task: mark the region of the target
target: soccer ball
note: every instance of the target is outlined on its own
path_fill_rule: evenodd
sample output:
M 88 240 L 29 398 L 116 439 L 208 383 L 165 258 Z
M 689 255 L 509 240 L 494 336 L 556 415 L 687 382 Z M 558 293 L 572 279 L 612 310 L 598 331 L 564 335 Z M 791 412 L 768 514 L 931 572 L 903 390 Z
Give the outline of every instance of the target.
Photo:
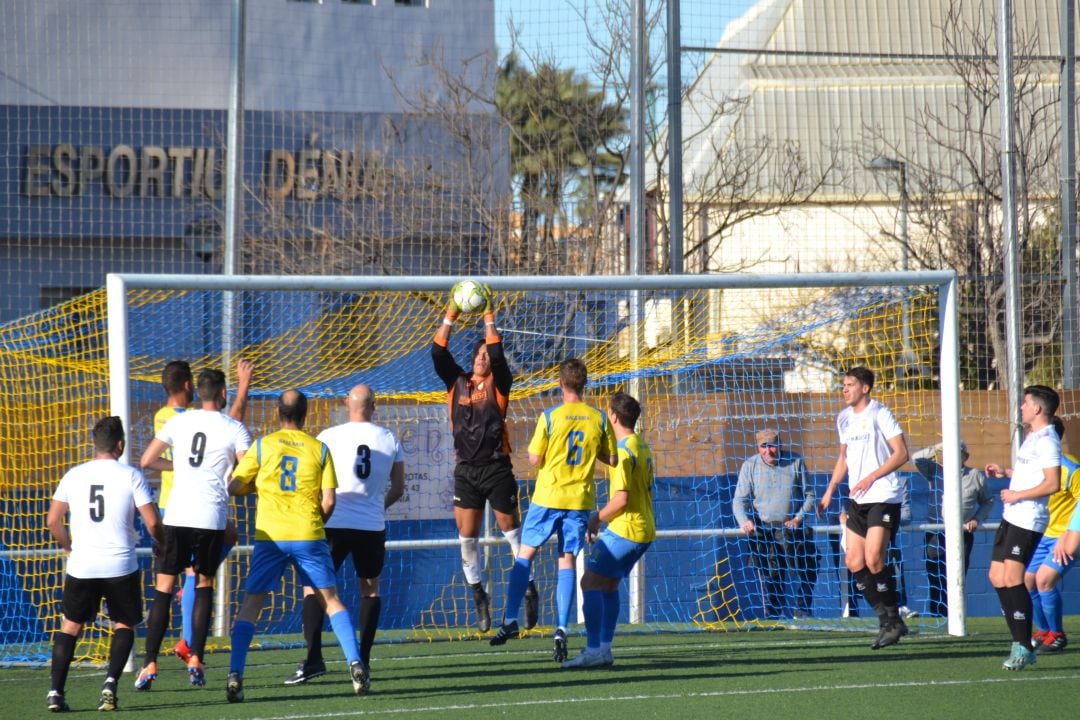
M 461 280 L 452 287 L 451 293 L 454 303 L 465 313 L 472 312 L 482 308 L 488 303 L 482 285 L 474 280 Z

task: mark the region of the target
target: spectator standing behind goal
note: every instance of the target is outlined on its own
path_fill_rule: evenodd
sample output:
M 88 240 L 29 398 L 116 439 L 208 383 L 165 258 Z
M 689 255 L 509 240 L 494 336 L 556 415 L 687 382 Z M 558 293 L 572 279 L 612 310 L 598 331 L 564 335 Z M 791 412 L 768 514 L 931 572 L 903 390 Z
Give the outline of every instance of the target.
M 194 392 L 194 379 L 189 364 L 182 360 L 175 360 L 166 364 L 162 372 L 162 385 L 167 395 L 166 404 L 154 414 L 154 435 L 162 430 L 167 421 L 176 415 L 185 412 L 192 403 Z M 196 593 L 196 572 L 189 566 L 184 573 L 184 578 L 179 595 L 182 618 L 182 636 L 173 648 L 173 653 L 186 664 L 190 661 L 193 646 L 192 623 Z M 248 395 L 253 369 L 252 362 L 241 359 L 237 364 L 238 385 L 228 415 L 239 422 L 244 421 Z M 162 456 L 168 469 L 161 469 L 158 505 L 163 517 L 173 484 L 172 449 L 167 449 Z M 235 526 L 231 519 L 227 522 L 223 556 L 223 560 L 237 541 L 237 533 Z
M 989 517 L 993 507 L 993 495 L 988 486 L 985 473 L 966 464 L 970 456 L 966 442 L 960 441 L 961 509 L 964 546 L 963 566 L 965 574 L 969 566 L 977 527 Z M 946 616 L 947 610 L 945 537 L 942 531 L 930 531 L 925 534 L 925 564 L 928 582 L 928 600 L 929 614 L 933 616 Z M 942 485 L 944 474 L 942 466 L 936 462 L 935 456 L 940 444 L 913 453 L 912 458 L 916 467 L 927 482 L 930 490 L 930 522 L 943 523 L 941 500 L 943 493 Z
M 655 471 L 652 450 L 634 429 L 642 409 L 637 400 L 628 394 L 620 392 L 611 397 L 608 416 L 617 442 L 617 460 L 610 472 L 609 502 L 601 509 L 589 517 L 587 538 L 592 545 L 581 584 L 586 632 L 586 646 L 579 656 L 562 664 L 562 668 L 581 668 L 613 665 L 614 661 L 611 649 L 620 609 L 619 585 L 655 540 L 655 523 L 653 511 L 653 494 Z M 601 521 L 608 525 L 597 538 Z
M 385 511 L 404 495 L 405 469 L 402 448 L 396 436 L 388 429 L 372 422 L 376 404 L 374 391 L 364 383 L 351 388 L 344 401 L 349 413 L 349 421 L 324 430 L 315 438 L 328 446 L 334 465 L 337 482 L 335 511 L 324 525 L 335 573 L 350 554 L 360 583 L 361 599 L 358 624 L 360 631 L 360 659 L 371 670 L 370 652 L 376 635 L 381 609 L 379 582 L 384 565 L 386 534 Z M 302 611 L 303 631 L 307 648 L 307 659 L 284 681 L 288 686 L 302 683 L 326 673 L 321 640 L 324 611 L 312 587 L 305 585 Z
M 785 572 L 790 570 L 796 580 L 792 615 L 797 618 L 809 616 L 811 612 L 814 586 L 817 578 L 818 559 L 812 533 L 803 524 L 813 509 L 816 495 L 808 480 L 803 458 L 795 452 L 782 451 L 778 430 L 764 429 L 756 433 L 757 454 L 747 459 L 741 466 L 733 501 L 733 512 L 740 529 L 748 536 L 752 562 L 758 573 L 766 617 L 775 618 L 784 616 L 786 592 Z
M 46 522 L 49 531 L 68 558 L 61 601 L 63 616 L 60 629 L 53 636 L 50 692 L 47 697 L 47 708 L 53 712 L 66 712 L 65 685 L 77 641 L 85 624 L 94 620 L 104 599 L 113 628 L 106 679 L 103 685 L 98 710 L 111 711 L 118 708 L 117 684 L 134 644 L 134 628 L 143 619 L 142 580 L 136 553 L 138 535 L 133 525 L 134 511 L 138 510 L 151 536 L 160 543 L 163 538 L 159 515 L 153 503 L 153 493 L 140 471 L 119 462 L 124 448 L 124 431 L 120 418 L 114 416 L 100 419 L 93 427 L 94 459 L 74 467 L 64 475 L 53 495 Z M 70 533 L 63 520 L 69 513 Z
M 459 537 L 463 574 L 473 593 L 479 632 L 487 632 L 491 626 L 491 603 L 485 587 L 479 545 L 485 502 L 490 503 L 498 525 L 516 558 L 520 549 L 521 537 L 518 485 L 511 465 L 509 439 L 505 421 L 513 378 L 495 322 L 494 301 L 489 290 L 483 314 L 485 337 L 473 343 L 471 368 L 468 373 L 456 363 L 448 348 L 451 331 L 461 312 L 451 297 L 442 321 L 435 333 L 431 350 L 434 369 L 448 390 L 449 416 L 457 462 L 454 471 L 454 515 Z M 526 592 L 526 628 L 534 627 L 538 620 L 538 592 L 531 577 Z
M 840 447 L 830 482 L 818 504 L 819 516 L 827 510 L 834 492 L 846 475 L 848 479 L 849 495 L 845 533 L 845 566 L 854 575 L 857 588 L 878 615 L 881 630 L 871 647 L 876 650 L 897 643 L 908 630 L 899 613 L 895 574 L 886 562 L 888 549 L 900 525 L 904 480 L 895 473 L 909 459 L 908 448 L 901 428 L 888 408 L 870 396 L 874 383 L 874 373 L 867 368 L 859 366 L 848 370 L 843 379 L 842 394 L 846 407 L 838 416 L 837 423 Z
M 149 691 L 158 674 L 157 661 L 164 635 L 169 625 L 171 602 L 177 574 L 192 566 L 197 575 L 192 621 L 193 643 L 187 665 L 190 684 L 197 686 L 205 685 L 205 672 L 202 661 L 212 613 L 214 576 L 222 560 L 230 502 L 227 490 L 229 473 L 251 444 L 250 436 L 244 425 L 221 412 L 226 403 L 226 379 L 222 370 L 206 369 L 199 374 L 197 385 L 201 408 L 180 413 L 168 420 L 145 450 L 140 461 L 142 467 L 161 468 L 163 451 L 172 448 L 173 484 L 164 521 L 164 538 L 155 579 L 155 594 L 147 623 L 145 663 L 134 683 L 136 690 Z
M 325 523 L 335 509 L 337 483 L 333 459 L 327 446 L 302 430 L 307 414 L 307 397 L 299 390 L 287 390 L 278 399 L 279 430 L 257 440 L 253 449 L 236 467 L 228 490 L 231 495 L 257 494 L 254 548 L 241 602 L 231 633 L 230 671 L 226 682 L 226 699 L 233 703 L 244 701 L 243 676 L 255 626 L 268 594 L 278 587 L 287 562 L 293 564 L 302 583 L 314 588 L 348 663 L 354 692 L 363 696 L 369 689 L 369 673 L 361 659 L 351 615 L 339 598 L 334 567 L 325 531 Z
M 1032 599 L 1024 583 L 1024 573 L 1039 543 L 1048 521 L 1047 497 L 1060 488 L 1060 438 L 1064 427 L 1055 416 L 1060 401 L 1054 389 L 1039 384 L 1024 388 L 1024 399 L 1020 409 L 1022 423 L 1028 429 L 1016 457 L 1015 468 L 1004 468 L 996 464 L 987 464 L 985 470 L 989 478 L 1010 477 L 1009 487 L 1001 490 L 1000 495 L 1003 505 L 1003 517 L 993 542 L 989 578 L 999 597 L 1004 616 L 1013 639 L 1011 654 L 1002 664 L 1006 670 L 1020 670 L 1036 661 L 1036 655 L 1032 646 Z
M 589 514 L 595 507 L 594 465 L 596 460 L 614 466 L 615 438 L 606 414 L 584 403 L 582 397 L 587 380 L 587 368 L 580 359 L 567 359 L 559 367 L 559 384 L 563 403 L 540 414 L 528 451 L 530 464 L 540 468 L 523 528 L 521 547 L 511 571 L 501 627 L 489 643 L 494 646 L 502 645 L 519 634 L 517 616 L 537 549 L 555 533 L 558 537 L 557 614 L 552 659 L 560 663 L 568 659 L 566 628 L 569 624 L 576 582 L 575 558 L 585 546 Z

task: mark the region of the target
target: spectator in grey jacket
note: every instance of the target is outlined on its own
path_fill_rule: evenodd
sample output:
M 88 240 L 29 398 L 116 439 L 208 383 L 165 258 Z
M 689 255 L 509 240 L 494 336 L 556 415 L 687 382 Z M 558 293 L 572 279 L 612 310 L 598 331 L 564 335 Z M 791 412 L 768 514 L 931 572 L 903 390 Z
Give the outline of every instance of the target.
M 733 512 L 741 530 L 748 537 L 753 565 L 758 572 L 766 617 L 776 618 L 785 616 L 785 580 L 787 571 L 793 572 L 794 604 L 789 618 L 810 616 L 818 563 L 813 533 L 804 526 L 805 517 L 814 511 L 815 493 L 809 481 L 802 456 L 782 449 L 778 430 L 764 429 L 756 433 L 757 454 L 747 459 L 741 467 L 733 501 Z
M 966 443 L 960 442 L 961 471 L 961 510 L 964 535 L 964 571 L 968 569 L 974 541 L 974 532 L 978 525 L 986 520 L 991 512 L 994 500 L 984 472 L 966 465 L 969 455 Z M 943 531 L 926 532 L 925 541 L 926 567 L 929 586 L 928 590 L 929 610 L 931 615 L 943 616 L 947 614 L 945 540 Z M 912 458 L 918 470 L 927 481 L 930 489 L 929 520 L 934 523 L 942 523 L 941 507 L 943 468 L 935 459 L 939 444 L 913 453 Z

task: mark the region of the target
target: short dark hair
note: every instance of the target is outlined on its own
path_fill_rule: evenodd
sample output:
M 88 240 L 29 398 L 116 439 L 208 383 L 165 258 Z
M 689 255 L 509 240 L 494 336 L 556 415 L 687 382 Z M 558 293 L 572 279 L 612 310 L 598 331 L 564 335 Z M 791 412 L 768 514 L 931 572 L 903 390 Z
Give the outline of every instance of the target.
M 161 382 L 164 389 L 170 395 L 183 391 L 185 384 L 194 384 L 192 372 L 189 363 L 183 360 L 174 360 L 167 363 L 162 370 Z
M 1052 422 L 1055 415 L 1060 404 L 1060 399 L 1058 393 L 1050 387 L 1043 385 L 1031 385 L 1024 388 L 1023 395 L 1030 396 L 1037 405 L 1042 409 L 1048 420 Z
M 108 453 L 116 450 L 120 442 L 124 440 L 124 431 L 121 418 L 117 416 L 108 416 L 98 420 L 93 427 L 93 440 L 95 453 Z
M 559 378 L 563 386 L 575 393 L 580 394 L 583 392 L 587 381 L 587 369 L 585 363 L 579 359 L 575 358 L 570 358 L 561 363 L 559 369 Z
M 875 380 L 875 375 L 870 369 L 864 366 L 857 366 L 849 369 L 845 373 L 845 377 L 851 377 L 855 379 L 863 385 L 865 385 L 872 390 Z
M 482 338 L 479 338 L 473 342 L 472 347 L 472 351 L 471 360 L 474 361 L 482 348 L 486 347 L 486 339 Z
M 614 416 L 618 418 L 620 424 L 632 430 L 633 430 L 640 416 L 641 410 L 640 403 L 632 396 L 624 392 L 619 391 L 612 395 L 610 402 L 611 411 Z
M 307 399 L 305 394 L 299 390 L 288 390 L 279 395 L 278 408 L 278 415 L 281 420 L 302 427 L 306 418 L 307 408 Z
M 226 378 L 223 371 L 215 369 L 205 369 L 199 373 L 197 384 L 197 390 L 200 400 L 206 402 L 212 401 L 217 399 L 226 386 Z

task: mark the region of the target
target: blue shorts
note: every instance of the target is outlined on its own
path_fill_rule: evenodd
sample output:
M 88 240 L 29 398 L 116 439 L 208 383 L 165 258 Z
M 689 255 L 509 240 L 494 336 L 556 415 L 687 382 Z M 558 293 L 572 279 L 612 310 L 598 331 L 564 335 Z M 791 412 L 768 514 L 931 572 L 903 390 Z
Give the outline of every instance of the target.
M 303 585 L 321 589 L 336 586 L 336 575 L 328 544 L 325 540 L 291 541 L 279 541 L 261 540 L 255 542 L 248 576 L 245 585 L 245 592 L 250 594 L 265 593 L 278 589 L 287 562 L 292 562 Z
M 585 539 L 590 511 L 586 510 L 568 510 L 552 509 L 534 504 L 529 507 L 522 529 L 521 543 L 525 545 L 538 548 L 555 533 L 558 537 L 558 552 L 576 555 L 585 548 Z
M 586 562 L 587 569 L 599 575 L 610 578 L 627 578 L 632 568 L 647 550 L 651 546 L 651 542 L 641 543 L 631 541 L 605 529 L 593 544 Z
M 1029 562 L 1026 571 L 1030 573 L 1036 573 L 1040 566 L 1044 565 L 1050 567 L 1060 575 L 1064 576 L 1068 569 L 1074 563 L 1070 562 L 1063 566 L 1059 565 L 1054 559 L 1053 554 L 1053 549 L 1059 539 L 1055 537 L 1053 538 L 1043 536 L 1035 550 L 1031 560 Z

